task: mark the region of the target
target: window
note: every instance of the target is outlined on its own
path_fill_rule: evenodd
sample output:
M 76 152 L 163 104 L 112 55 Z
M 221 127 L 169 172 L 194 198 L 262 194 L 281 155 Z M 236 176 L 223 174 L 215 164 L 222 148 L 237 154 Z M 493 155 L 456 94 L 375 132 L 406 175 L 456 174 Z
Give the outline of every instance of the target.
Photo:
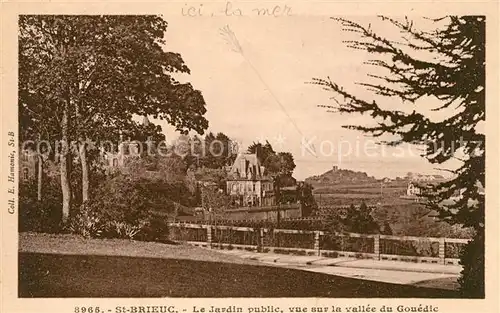
M 28 168 L 24 168 L 23 171 L 23 177 L 26 181 L 29 177 L 29 173 Z
M 113 167 L 117 167 L 118 165 L 118 161 L 115 157 L 112 161 L 112 165 Z

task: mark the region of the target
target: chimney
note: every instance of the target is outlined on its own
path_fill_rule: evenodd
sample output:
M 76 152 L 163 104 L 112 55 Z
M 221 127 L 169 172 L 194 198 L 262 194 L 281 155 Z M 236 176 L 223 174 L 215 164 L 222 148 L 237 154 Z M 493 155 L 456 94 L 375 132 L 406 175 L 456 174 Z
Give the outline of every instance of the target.
M 118 152 L 118 154 L 119 154 L 123 155 L 124 153 L 124 145 L 123 134 L 121 130 L 119 132 Z
M 246 177 L 246 161 L 244 157 L 242 156 L 241 155 L 240 162 L 240 177 Z
M 131 144 L 130 142 L 129 149 L 130 149 L 129 154 L 136 156 L 140 155 L 139 154 L 139 142 L 135 141 L 134 140 Z

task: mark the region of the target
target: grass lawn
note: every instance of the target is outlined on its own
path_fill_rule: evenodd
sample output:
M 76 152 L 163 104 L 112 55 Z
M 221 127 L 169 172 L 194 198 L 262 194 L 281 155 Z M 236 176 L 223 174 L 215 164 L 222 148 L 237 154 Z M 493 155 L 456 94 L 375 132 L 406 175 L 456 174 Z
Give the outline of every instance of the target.
M 346 298 L 359 297 L 367 298 L 380 297 L 453 298 L 459 296 L 454 292 L 450 291 L 366 281 L 279 267 L 260 265 L 256 262 L 241 259 L 209 250 L 181 245 L 176 246 L 163 244 L 134 242 L 123 240 L 82 240 L 71 237 L 28 235 L 21 234 L 20 239 L 19 266 L 19 297 L 342 297 Z

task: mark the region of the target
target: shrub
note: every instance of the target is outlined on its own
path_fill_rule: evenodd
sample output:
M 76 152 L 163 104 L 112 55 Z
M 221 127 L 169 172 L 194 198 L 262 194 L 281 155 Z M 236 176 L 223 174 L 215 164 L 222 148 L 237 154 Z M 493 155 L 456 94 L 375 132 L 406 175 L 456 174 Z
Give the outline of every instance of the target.
M 359 259 L 363 259 L 366 257 L 361 253 L 356 253 L 355 256 L 355 258 Z
M 106 226 L 103 236 L 110 238 L 123 238 L 147 241 L 168 241 L 168 232 L 167 215 L 163 213 L 175 213 L 175 203 L 170 200 L 170 193 L 181 193 L 180 189 L 171 185 L 164 185 L 165 182 L 157 179 L 136 178 L 123 174 L 117 174 L 103 182 L 98 190 L 96 190 L 92 201 L 87 203 L 93 207 L 102 221 Z
M 337 258 L 339 256 L 338 252 L 334 251 L 330 252 L 322 252 L 321 255 L 325 257 Z
M 484 284 L 485 280 L 485 257 L 484 236 L 484 232 L 480 232 L 475 235 L 473 240 L 468 243 L 462 251 L 460 257 L 460 263 L 463 267 L 459 281 L 460 287 L 460 291 L 464 297 L 471 298 L 485 298 L 485 288 Z
M 143 225 L 142 230 L 136 237 L 137 240 L 147 241 L 164 242 L 169 242 L 169 232 L 168 223 L 165 217 L 161 216 L 157 216 L 153 214 L 147 218 L 146 223 Z
M 61 230 L 61 191 L 56 181 L 51 181 L 44 182 L 42 201 L 37 201 L 37 186 L 35 182 L 31 182 L 20 184 L 19 189 L 19 217 L 18 221 L 19 225 L 19 231 L 28 231 L 52 233 Z
M 101 234 L 106 230 L 106 226 L 99 214 L 91 205 L 81 205 L 78 209 L 75 215 L 71 216 L 66 225 L 66 230 L 73 234 L 76 234 L 84 237 L 85 238 L 92 238 L 101 237 Z
M 138 233 L 142 231 L 144 226 L 146 222 L 142 220 L 138 225 L 134 225 L 127 223 L 119 221 L 108 221 L 105 226 L 106 230 L 106 238 L 110 238 L 133 239 Z

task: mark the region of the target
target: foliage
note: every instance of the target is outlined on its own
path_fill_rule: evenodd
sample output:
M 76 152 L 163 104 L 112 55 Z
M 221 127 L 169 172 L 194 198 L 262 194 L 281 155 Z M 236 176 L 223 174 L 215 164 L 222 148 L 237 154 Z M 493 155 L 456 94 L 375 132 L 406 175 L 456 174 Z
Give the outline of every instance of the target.
M 81 206 L 79 211 L 75 218 L 71 220 L 70 231 L 81 235 L 90 236 L 98 235 L 108 238 L 122 238 L 146 240 L 160 240 L 167 235 L 167 227 L 166 222 L 168 215 L 175 215 L 182 203 L 189 205 L 192 200 L 191 194 L 183 182 L 172 183 L 157 179 L 150 179 L 119 173 L 102 182 L 95 194 L 93 199 Z
M 131 224 L 119 221 L 110 221 L 105 225 L 106 229 L 107 237 L 110 238 L 134 239 L 138 233 L 142 231 L 147 222 L 142 221 L 137 225 L 131 225 Z
M 19 20 L 19 103 L 22 120 L 20 133 L 26 138 L 30 132 L 44 133 L 44 138 L 61 140 L 63 147 L 61 157 L 61 183 L 63 198 L 63 218 L 67 218 L 72 198 L 69 174 L 72 169 L 67 162 L 69 156 L 67 148 L 72 142 L 78 142 L 80 147 L 79 154 L 82 166 L 82 199 L 88 198 L 87 161 L 85 152 L 92 149 L 87 140 L 99 141 L 116 139 L 118 131 L 123 131 L 135 138 L 138 132 L 159 137 L 160 128 L 153 125 L 140 126 L 132 119 L 135 115 L 148 116 L 165 120 L 181 131 L 194 130 L 201 134 L 209 125 L 204 116 L 206 110 L 203 95 L 189 83 L 181 83 L 172 77 L 172 73 L 190 73 L 179 54 L 164 51 L 164 40 L 167 22 L 160 17 L 151 15 L 122 16 L 118 15 L 22 15 Z
M 106 181 L 96 193 L 95 198 L 96 202 L 99 203 L 100 209 L 107 219 L 128 222 L 133 224 L 147 217 L 150 211 L 157 212 L 162 212 L 174 215 L 177 207 L 176 203 L 188 206 L 193 201 L 192 196 L 184 183 L 179 182 L 170 183 L 164 180 L 156 179 L 150 179 L 123 174 L 118 175 Z
M 66 226 L 66 230 L 73 234 L 79 235 L 85 238 L 92 238 L 101 237 L 101 235 L 106 228 L 106 226 L 99 213 L 95 209 L 95 208 L 88 204 L 80 206 L 73 216 L 70 217 Z
M 358 207 L 351 205 L 344 220 L 349 232 L 360 233 L 366 233 L 370 234 L 379 232 L 379 227 L 372 215 L 372 209 L 367 206 L 365 202 L 362 202 L 360 206 Z
M 313 215 L 317 212 L 318 208 L 318 206 L 314 197 L 313 192 L 313 188 L 310 184 L 306 183 L 300 183 L 299 185 L 298 183 L 297 194 L 298 192 L 300 202 L 302 206 L 303 215 L 305 216 L 309 216 Z
M 485 298 L 485 288 L 484 284 L 485 274 L 485 263 L 484 252 L 485 246 L 484 238 L 484 233 L 480 233 L 475 236 L 473 240 L 468 243 L 462 251 L 460 257 L 460 263 L 463 267 L 459 280 L 461 293 L 464 297 L 473 298 Z
M 182 206 L 173 200 L 189 203 L 189 192 L 183 183 L 168 183 L 164 181 L 141 178 L 136 178 L 120 173 L 104 181 L 96 192 L 94 198 L 80 207 L 77 214 L 70 219 L 68 231 L 87 237 L 95 237 L 133 239 L 149 241 L 164 241 L 168 234 L 168 227 L 167 223 L 168 215 L 175 215 L 177 210 Z
M 331 209 L 322 207 L 319 211 L 318 214 L 322 223 L 322 228 L 327 231 L 331 233 L 341 233 L 349 231 L 345 222 L 344 224 L 345 214 L 344 210 Z
M 225 192 L 216 185 L 211 184 L 201 185 L 201 202 L 202 206 L 210 216 L 210 220 L 218 220 L 224 218 L 224 212 L 231 208 L 232 208 L 231 203 L 230 196 L 224 193 Z
M 291 176 L 296 166 L 292 154 L 288 152 L 282 152 L 276 153 L 269 142 L 268 140 L 264 145 L 260 142 L 254 143 L 248 147 L 248 152 L 251 153 L 256 154 L 259 159 L 261 163 L 266 169 L 267 174 L 273 177 L 287 176 Z
M 461 165 L 453 171 L 454 178 L 436 185 L 426 194 L 430 208 L 439 212 L 442 219 L 452 223 L 474 228 L 480 233 L 484 231 L 485 197 L 479 190 L 485 186 L 485 136 L 477 126 L 485 122 L 485 16 L 450 16 L 433 21 L 437 29 L 430 32 L 417 30 L 413 22 L 407 19 L 401 21 L 381 16 L 382 22 L 393 26 L 401 33 L 401 41 L 379 35 L 371 28 L 349 20 L 337 19 L 345 30 L 360 37 L 346 42 L 351 48 L 363 50 L 377 58 L 366 63 L 381 68 L 388 75 L 369 75 L 378 82 L 363 82 L 359 84 L 376 93 L 374 99 L 366 100 L 352 94 L 330 79 L 314 79 L 313 83 L 318 84 L 345 101 L 332 97 L 336 104 L 324 106 L 336 112 L 368 114 L 377 122 L 376 126 L 350 125 L 345 127 L 371 134 L 376 137 L 388 135 L 396 139 L 382 142 L 394 146 L 404 143 L 417 144 L 425 148 L 423 155 L 430 163 L 441 164 L 451 159 L 460 161 Z M 468 269 L 484 262 L 470 263 L 470 259 L 463 258 L 465 268 L 461 282 L 464 289 L 471 286 L 465 282 L 473 281 L 478 284 L 484 284 L 484 277 L 471 277 L 482 271 Z M 429 96 L 439 101 L 430 109 L 442 113 L 443 119 L 431 119 L 427 113 L 416 112 L 422 102 L 429 103 Z M 401 110 L 393 110 L 380 103 L 389 99 L 400 99 Z M 480 258 L 484 258 L 484 248 L 480 245 L 474 245 L 478 250 L 473 253 Z M 455 194 L 462 194 L 452 201 L 447 201 Z M 457 150 L 464 156 L 457 159 Z M 477 285 L 475 290 L 484 288 Z M 470 293 L 477 292 L 471 289 Z
M 232 140 L 226 135 L 224 133 L 220 132 L 215 135 L 211 132 L 206 135 L 204 139 L 205 149 L 205 153 L 203 161 L 203 166 L 209 168 L 218 169 L 222 167 L 227 165 L 231 165 L 234 161 L 236 157 L 234 149 Z
M 170 74 L 174 72 L 190 73 L 179 54 L 163 51 L 164 35 L 168 23 L 158 16 L 147 15 L 139 16 L 83 16 L 25 15 L 20 18 L 19 54 L 22 61 L 21 73 L 26 74 L 19 94 L 29 100 L 32 94 L 45 96 L 51 105 L 60 105 L 53 102 L 66 96 L 74 97 L 81 105 L 79 113 L 87 118 L 80 123 L 92 123 L 92 127 L 85 127 L 90 131 L 100 131 L 99 125 L 107 126 L 111 120 L 117 122 L 120 128 L 131 122 L 132 114 L 147 115 L 164 119 L 180 129 L 192 129 L 201 132 L 209 125 L 203 115 L 206 111 L 201 93 L 193 89 L 189 83 L 178 83 Z M 136 124 L 128 124 L 133 128 Z M 28 75 L 28 70 L 33 71 Z
M 320 209 L 319 213 L 325 229 L 332 233 L 341 233 L 346 232 L 371 234 L 381 232 L 378 224 L 372 216 L 372 211 L 363 201 L 359 207 L 352 205 L 347 209 L 332 209 L 326 208 Z
M 135 239 L 144 241 L 165 242 L 169 242 L 168 238 L 169 234 L 168 221 L 165 216 L 154 214 L 156 213 L 151 213 L 147 219 L 140 232 L 136 235 Z
M 265 144 L 259 143 L 261 142 L 254 143 L 248 147 L 248 152 L 254 154 L 256 154 L 263 165 L 266 166 L 265 162 L 273 155 L 277 154 L 276 153 L 272 147 L 272 146 L 267 139 Z
M 201 168 L 220 169 L 233 163 L 236 157 L 237 147 L 236 142 L 232 140 L 224 133 L 220 132 L 215 135 L 210 131 L 203 139 L 195 135 L 191 137 L 191 136 L 185 134 L 180 136 L 175 144 L 175 149 L 179 155 L 182 155 L 187 168 L 195 170 Z
M 385 221 L 383 224 L 383 227 L 381 229 L 381 234 L 386 235 L 393 235 L 393 232 L 391 227 L 389 223 L 390 222 Z
M 37 187 L 36 182 L 32 181 L 19 184 L 19 231 L 27 231 L 46 232 L 50 233 L 59 231 L 60 225 L 61 191 L 57 181 L 50 179 L 46 179 L 43 186 L 44 190 L 44 196 L 41 201 L 37 201 Z
M 216 169 L 205 167 L 201 168 L 198 168 L 194 173 L 194 174 L 196 181 L 201 182 L 211 182 L 216 184 L 219 188 L 224 189 L 225 189 L 226 185 L 227 174 L 225 170 L 223 169 Z
M 163 156 L 159 154 L 153 154 L 155 155 L 150 155 L 126 159 L 124 167 L 122 171 L 127 174 L 129 174 L 147 179 L 160 180 L 179 183 L 185 181 L 186 172 L 186 168 L 183 163 L 182 158 L 174 154 Z

